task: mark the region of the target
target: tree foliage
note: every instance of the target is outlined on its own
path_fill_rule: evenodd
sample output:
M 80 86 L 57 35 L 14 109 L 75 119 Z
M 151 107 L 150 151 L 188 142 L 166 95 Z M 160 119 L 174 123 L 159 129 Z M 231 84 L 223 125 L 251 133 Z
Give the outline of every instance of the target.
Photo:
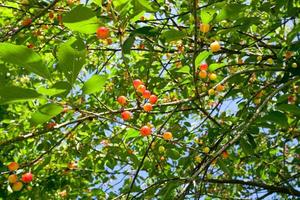
M 80 2 L 75 0 L 21 0 L 6 0 L 0 3 L 0 198 L 5 199 L 216 199 L 262 199 L 266 198 L 283 199 L 292 199 L 300 196 L 299 168 L 300 160 L 299 138 L 300 102 L 299 96 L 300 76 L 300 26 L 299 22 L 300 4 L 297 0 L 274 0 L 270 1 L 252 0 L 185 0 L 89 0 Z M 150 101 L 139 92 L 142 88 L 132 85 L 135 79 L 140 79 L 151 93 L 157 96 L 158 100 L 148 112 L 144 111 L 144 105 Z M 23 188 L 18 192 L 8 180 L 9 175 L 16 174 L 19 180 L 27 171 L 33 173 L 33 181 L 23 181 Z M 144 126 L 151 128 L 151 135 L 143 137 L 139 130 Z M 18 169 L 10 171 L 7 165 L 14 161 L 20 165 Z M 123 103 L 117 99 L 121 96 L 127 97 Z M 104 34 L 109 29 L 109 37 L 100 34 Z M 101 32 L 98 27 L 105 27 Z

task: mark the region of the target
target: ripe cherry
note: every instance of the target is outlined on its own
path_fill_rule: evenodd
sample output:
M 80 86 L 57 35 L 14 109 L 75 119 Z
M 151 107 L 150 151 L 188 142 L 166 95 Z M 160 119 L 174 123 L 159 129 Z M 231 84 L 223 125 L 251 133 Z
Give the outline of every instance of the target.
M 152 95 L 149 97 L 149 101 L 151 104 L 155 104 L 157 102 L 158 98 L 156 95 Z
M 143 95 L 144 98 L 149 99 L 151 95 L 151 92 L 149 90 L 145 90 L 142 95 Z
M 22 180 L 24 183 L 28 183 L 32 181 L 33 177 L 33 175 L 29 172 L 26 173 L 22 175 Z
M 208 64 L 204 63 L 200 65 L 200 70 L 205 70 L 205 72 L 208 68 Z
M 119 104 L 123 106 L 126 105 L 127 102 L 127 98 L 124 96 L 119 96 L 117 100 Z
M 28 26 L 32 23 L 32 19 L 28 18 L 26 20 L 25 18 L 22 22 L 23 27 L 24 26 Z
M 147 136 L 151 135 L 151 131 L 152 132 L 150 127 L 148 126 L 143 126 L 142 128 L 141 126 L 140 133 L 142 136 Z
M 125 111 L 121 113 L 121 115 L 122 119 L 126 121 L 131 119 L 132 117 L 132 113 L 129 111 Z
M 46 129 L 53 129 L 57 124 L 54 122 L 49 122 L 46 127 L 48 128 Z
M 137 90 L 138 86 L 143 85 L 144 85 L 142 81 L 139 79 L 135 79 L 133 82 L 134 88 L 136 88 Z
M 97 38 L 100 39 L 107 39 L 109 35 L 109 29 L 106 27 L 99 27 L 96 32 Z
M 143 109 L 147 112 L 149 112 L 153 109 L 152 104 L 148 103 L 146 103 L 143 107 Z

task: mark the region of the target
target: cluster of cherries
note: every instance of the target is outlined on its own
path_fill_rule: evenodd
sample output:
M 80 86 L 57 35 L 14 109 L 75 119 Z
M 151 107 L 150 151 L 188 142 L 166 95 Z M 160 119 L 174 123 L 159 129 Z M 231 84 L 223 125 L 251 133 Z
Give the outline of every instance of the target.
M 208 76 L 209 80 L 214 81 L 217 79 L 217 75 L 214 73 L 209 73 L 209 74 L 207 73 L 208 65 L 209 64 L 203 63 L 199 66 L 200 71 L 199 73 L 199 77 L 202 79 L 206 79 Z M 218 92 L 222 92 L 225 88 L 224 85 L 220 84 L 218 85 L 217 85 L 216 89 Z M 208 90 L 208 94 L 210 95 L 214 95 L 215 94 L 215 90 L 211 88 L 211 89 Z
M 33 177 L 32 173 L 28 172 L 23 174 L 21 178 L 21 181 L 18 180 L 18 176 L 13 172 L 19 169 L 19 164 L 16 162 L 12 162 L 7 166 L 9 170 L 9 171 L 13 173 L 14 174 L 9 175 L 8 177 L 8 181 L 11 185 L 13 191 L 20 191 L 23 187 L 23 183 L 25 183 L 26 184 L 31 182 L 33 178 Z M 32 188 L 29 186 L 26 188 L 29 190 Z
M 158 97 L 155 95 L 150 93 L 152 92 L 148 90 L 147 89 L 143 82 L 139 79 L 136 79 L 133 81 L 133 85 L 137 93 L 140 93 L 143 98 L 148 100 L 148 102 L 143 105 L 143 109 L 145 112 L 149 112 L 153 109 L 153 105 L 158 101 Z M 140 134 L 143 136 L 147 136 L 151 135 L 152 132 L 151 127 L 150 125 L 145 125 L 140 128 Z M 130 111 L 126 110 L 122 112 L 121 111 L 121 115 L 122 119 L 126 121 L 132 119 L 133 114 Z M 128 102 L 127 98 L 124 96 L 119 96 L 117 100 L 118 102 L 121 106 L 125 106 Z M 168 140 L 172 139 L 172 133 L 170 132 L 166 132 L 162 135 L 165 140 Z

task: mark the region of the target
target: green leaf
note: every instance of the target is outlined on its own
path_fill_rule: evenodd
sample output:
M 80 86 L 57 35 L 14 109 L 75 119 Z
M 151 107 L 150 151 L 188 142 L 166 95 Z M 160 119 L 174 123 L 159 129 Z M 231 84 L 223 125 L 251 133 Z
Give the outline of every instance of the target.
M 246 5 L 238 4 L 228 4 L 222 8 L 220 12 L 216 17 L 216 21 L 221 21 L 227 19 L 236 19 L 239 15 L 239 13 L 243 12 L 246 7 L 247 7 Z
M 146 11 L 150 12 L 154 12 L 156 10 L 154 10 L 149 2 L 150 1 L 144 0 L 133 0 L 134 6 L 136 8 L 141 8 Z
M 162 33 L 162 38 L 164 38 L 166 42 L 176 41 L 181 39 L 185 37 L 187 35 L 182 31 L 180 31 L 173 29 L 166 31 Z
M 227 174 L 229 175 L 233 174 L 232 173 L 228 168 L 224 162 L 220 159 L 217 161 L 217 163 L 222 171 Z
M 38 88 L 37 91 L 38 93 L 49 96 L 58 96 L 63 97 L 67 95 L 71 89 L 72 88 L 70 84 L 68 82 L 60 81 L 56 83 L 52 86 L 52 87 L 48 89 L 43 87 Z
M 78 5 L 78 6 L 74 8 L 69 12 L 65 15 L 63 17 L 63 22 L 66 27 L 73 31 L 77 31 L 81 33 L 90 34 L 95 34 L 97 29 L 99 25 L 97 18 L 92 10 L 82 5 Z
M 48 69 L 44 63 L 40 55 L 35 52 L 31 49 L 21 45 L 16 45 L 8 43 L 0 43 L 0 60 L 16 65 L 20 67 L 24 67 L 29 71 L 48 79 L 50 79 L 50 75 Z
M 224 65 L 225 67 L 226 63 L 212 63 L 214 64 L 210 64 L 208 70 L 211 71 L 211 72 L 223 67 Z
M 180 153 L 177 151 L 179 150 L 171 149 L 166 150 L 168 151 L 168 155 L 171 159 L 176 160 L 180 158 Z
M 35 125 L 44 123 L 48 121 L 54 117 L 59 114 L 63 111 L 63 107 L 60 105 L 54 103 L 51 103 L 44 105 L 39 108 L 38 111 L 33 114 L 31 118 L 31 122 Z
M 124 54 L 129 54 L 134 43 L 135 39 L 134 35 L 130 35 L 125 41 L 122 47 L 122 52 L 123 50 Z
M 6 86 L 8 87 L 4 87 L 0 88 L 0 104 L 14 103 L 17 102 L 26 101 L 39 98 L 42 96 L 39 94 L 34 90 L 22 88 L 14 86 Z
M 178 70 L 176 71 L 180 73 L 185 73 L 189 74 L 190 72 L 190 67 L 188 66 L 184 66 L 182 67 Z
M 246 155 L 250 155 L 254 154 L 254 151 L 252 146 L 243 138 L 241 138 L 240 141 L 240 145 L 242 149 Z
M 140 134 L 138 130 L 130 128 L 128 128 L 126 134 L 125 132 L 124 141 L 125 141 L 131 138 L 134 138 L 139 136 Z
M 147 36 L 151 36 L 152 37 L 157 36 L 158 32 L 157 29 L 153 28 L 155 27 L 147 26 L 145 26 L 134 30 L 131 34 L 134 35 L 139 35 L 143 36 L 143 35 Z
M 270 112 L 261 119 L 261 121 L 267 121 L 271 122 L 276 123 L 281 126 L 287 127 L 288 125 L 288 121 L 287 117 L 284 113 L 277 111 L 272 111 Z
M 198 55 L 195 60 L 195 66 L 199 66 L 201 63 L 203 61 L 209 57 L 212 53 L 209 51 L 203 51 L 199 54 Z
M 63 44 L 59 47 L 57 55 L 59 62 L 59 70 L 63 72 L 66 77 L 71 85 L 75 82 L 79 73 L 85 62 L 86 50 L 83 42 L 84 41 L 73 38 L 70 39 L 70 40 Z
M 98 92 L 102 90 L 103 90 L 105 83 L 107 79 L 107 75 L 93 75 L 88 81 L 84 83 L 84 85 L 82 89 L 84 94 L 90 94 Z
M 300 116 L 300 107 L 297 106 L 292 104 L 280 104 L 282 105 L 278 105 L 277 108 L 279 110 L 286 112 L 291 113 L 297 116 Z
M 93 4 L 94 3 L 99 6 L 102 4 L 102 0 L 93 0 Z
M 201 20 L 202 23 L 206 23 L 207 24 L 212 20 L 214 15 L 216 12 L 215 10 L 211 9 L 202 9 L 200 14 Z

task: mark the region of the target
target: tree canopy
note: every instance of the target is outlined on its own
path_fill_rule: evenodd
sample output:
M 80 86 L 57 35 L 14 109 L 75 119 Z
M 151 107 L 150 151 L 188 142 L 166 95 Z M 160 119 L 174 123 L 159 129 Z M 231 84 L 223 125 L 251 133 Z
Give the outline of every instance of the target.
M 300 134 L 300 68 L 300 2 L 296 0 L 204 0 L 83 0 L 0 0 L 0 199 L 184 199 L 295 199 L 300 196 L 299 168 L 300 160 L 299 138 Z

